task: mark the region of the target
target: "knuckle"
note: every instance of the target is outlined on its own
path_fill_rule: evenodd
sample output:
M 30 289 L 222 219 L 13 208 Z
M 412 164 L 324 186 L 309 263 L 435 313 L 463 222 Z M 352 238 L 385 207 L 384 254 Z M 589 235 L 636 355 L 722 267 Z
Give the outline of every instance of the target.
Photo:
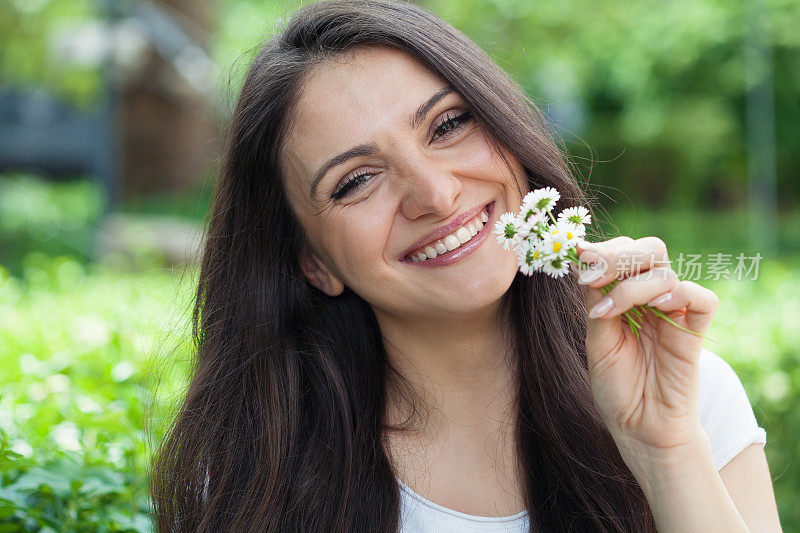
M 651 250 L 655 260 L 660 260 L 667 257 L 667 247 L 665 242 L 660 238 L 656 236 L 646 236 L 638 241 L 647 248 Z
M 716 307 L 719 303 L 719 297 L 714 291 L 693 281 L 687 280 L 681 280 L 677 286 L 687 294 L 693 294 L 709 301 Z
M 712 304 L 716 307 L 719 305 L 720 300 L 718 295 L 712 290 L 711 289 L 705 288 L 705 290 L 709 299 Z
M 665 251 L 667 247 L 664 241 L 660 238 L 656 236 L 648 236 L 641 239 L 645 242 L 650 246 L 660 251 Z
M 606 241 L 609 251 L 614 254 L 618 254 L 623 251 L 631 249 L 631 245 L 635 242 L 631 237 L 627 236 L 619 236 Z

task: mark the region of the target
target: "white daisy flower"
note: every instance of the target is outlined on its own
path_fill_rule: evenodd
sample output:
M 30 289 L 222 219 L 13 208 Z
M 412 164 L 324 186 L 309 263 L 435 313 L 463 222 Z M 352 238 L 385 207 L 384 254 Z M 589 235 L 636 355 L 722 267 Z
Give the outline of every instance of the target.
M 545 260 L 542 269 L 543 272 L 555 278 L 559 278 L 565 275 L 569 270 L 570 261 L 564 258 L 558 257 L 551 260 Z
M 502 245 L 505 250 L 509 250 L 515 246 L 520 240 L 519 230 L 516 224 L 516 216 L 512 213 L 508 212 L 501 215 L 499 220 L 495 224 L 493 232 L 496 236 L 497 242 Z
M 587 225 L 591 224 L 591 216 L 587 208 L 583 206 L 577 206 L 563 209 L 558 215 L 558 222 L 569 221 L 577 225 Z
M 531 276 L 535 269 L 532 264 L 532 259 L 528 254 L 532 247 L 532 243 L 527 240 L 523 240 L 516 246 L 517 264 L 520 272 L 521 272 L 525 275 Z
M 586 234 L 585 227 L 581 224 L 576 224 L 568 220 L 559 220 L 555 225 L 550 227 L 550 234 L 561 233 L 565 236 L 569 245 L 573 247 L 583 240 Z
M 516 219 L 516 224 L 519 230 L 519 232 L 523 237 L 532 234 L 537 237 L 541 230 L 542 222 L 546 222 L 546 213 L 539 211 L 535 211 L 528 214 L 527 221 L 520 213 Z
M 526 221 L 529 217 L 541 212 L 540 208 L 536 207 L 536 203 L 538 200 L 538 196 L 537 191 L 531 191 L 526 194 L 523 198 L 519 216 L 521 221 Z
M 562 228 L 551 225 L 543 236 L 543 250 L 548 258 L 565 257 L 567 253 L 574 245 L 568 236 L 569 232 Z
M 531 207 L 527 207 L 523 205 L 517 217 L 520 223 L 530 221 L 534 219 L 540 219 L 546 216 L 546 213 L 540 210 Z
M 536 209 L 543 211 L 554 208 L 555 204 L 560 198 L 560 194 L 554 187 L 546 187 L 535 190 L 525 197 L 531 196 L 528 200 L 529 205 Z
M 531 275 L 536 271 L 540 270 L 543 264 L 543 254 L 541 248 L 542 240 L 532 241 L 525 240 L 520 243 L 517 248 L 517 255 L 518 265 L 521 272 L 526 275 Z
M 533 251 L 532 256 L 533 262 L 539 271 L 543 267 L 546 257 L 545 242 L 539 238 L 533 245 Z

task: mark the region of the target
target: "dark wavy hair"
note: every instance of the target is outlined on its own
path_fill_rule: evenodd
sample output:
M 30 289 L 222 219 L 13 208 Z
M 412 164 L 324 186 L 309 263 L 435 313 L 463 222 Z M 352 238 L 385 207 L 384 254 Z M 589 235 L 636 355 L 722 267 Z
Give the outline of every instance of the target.
M 182 407 L 154 458 L 150 476 L 155 518 L 159 531 L 315 531 L 397 532 L 400 518 L 400 491 L 384 441 L 387 430 L 385 408 L 388 385 L 401 383 L 387 359 L 378 324 L 370 306 L 350 289 L 332 298 L 306 282 L 297 259 L 310 242 L 287 200 L 279 152 L 305 76 L 314 65 L 353 47 L 372 44 L 395 47 L 421 60 L 461 94 L 496 147 L 503 147 L 523 164 L 531 188 L 551 186 L 561 191 L 563 207 L 587 203 L 587 199 L 541 113 L 520 87 L 469 38 L 431 13 L 408 2 L 384 0 L 334 1 L 312 4 L 297 11 L 281 32 L 266 42 L 251 65 L 232 116 L 204 248 L 192 322 L 196 354 L 191 381 Z M 598 413 L 591 392 L 585 349 L 586 309 L 575 278 L 517 274 L 502 301 L 519 381 L 515 434 L 531 531 L 655 532 L 651 509 Z

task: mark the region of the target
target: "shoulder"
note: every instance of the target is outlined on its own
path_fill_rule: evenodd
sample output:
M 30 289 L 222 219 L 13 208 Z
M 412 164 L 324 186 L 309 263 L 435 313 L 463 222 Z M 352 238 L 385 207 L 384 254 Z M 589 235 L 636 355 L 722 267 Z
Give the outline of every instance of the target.
M 699 362 L 699 380 L 698 403 L 700 423 L 710 438 L 716 467 L 718 471 L 734 457 L 752 443 L 766 443 L 766 430 L 759 426 L 748 397 L 740 379 L 734 370 L 722 357 L 710 350 L 702 347 Z

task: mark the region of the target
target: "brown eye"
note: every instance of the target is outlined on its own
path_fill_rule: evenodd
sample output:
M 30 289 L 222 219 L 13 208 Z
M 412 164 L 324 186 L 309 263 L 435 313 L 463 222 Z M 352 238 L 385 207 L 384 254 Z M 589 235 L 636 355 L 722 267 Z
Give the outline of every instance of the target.
M 448 117 L 441 121 L 434 131 L 433 140 L 450 134 L 456 130 L 465 122 L 471 119 L 471 111 L 465 111 L 457 115 Z
M 364 172 L 354 176 L 343 185 L 331 195 L 331 199 L 339 199 L 348 195 L 350 191 L 358 187 L 367 180 L 363 179 L 368 176 L 372 176 L 373 174 L 368 172 Z

